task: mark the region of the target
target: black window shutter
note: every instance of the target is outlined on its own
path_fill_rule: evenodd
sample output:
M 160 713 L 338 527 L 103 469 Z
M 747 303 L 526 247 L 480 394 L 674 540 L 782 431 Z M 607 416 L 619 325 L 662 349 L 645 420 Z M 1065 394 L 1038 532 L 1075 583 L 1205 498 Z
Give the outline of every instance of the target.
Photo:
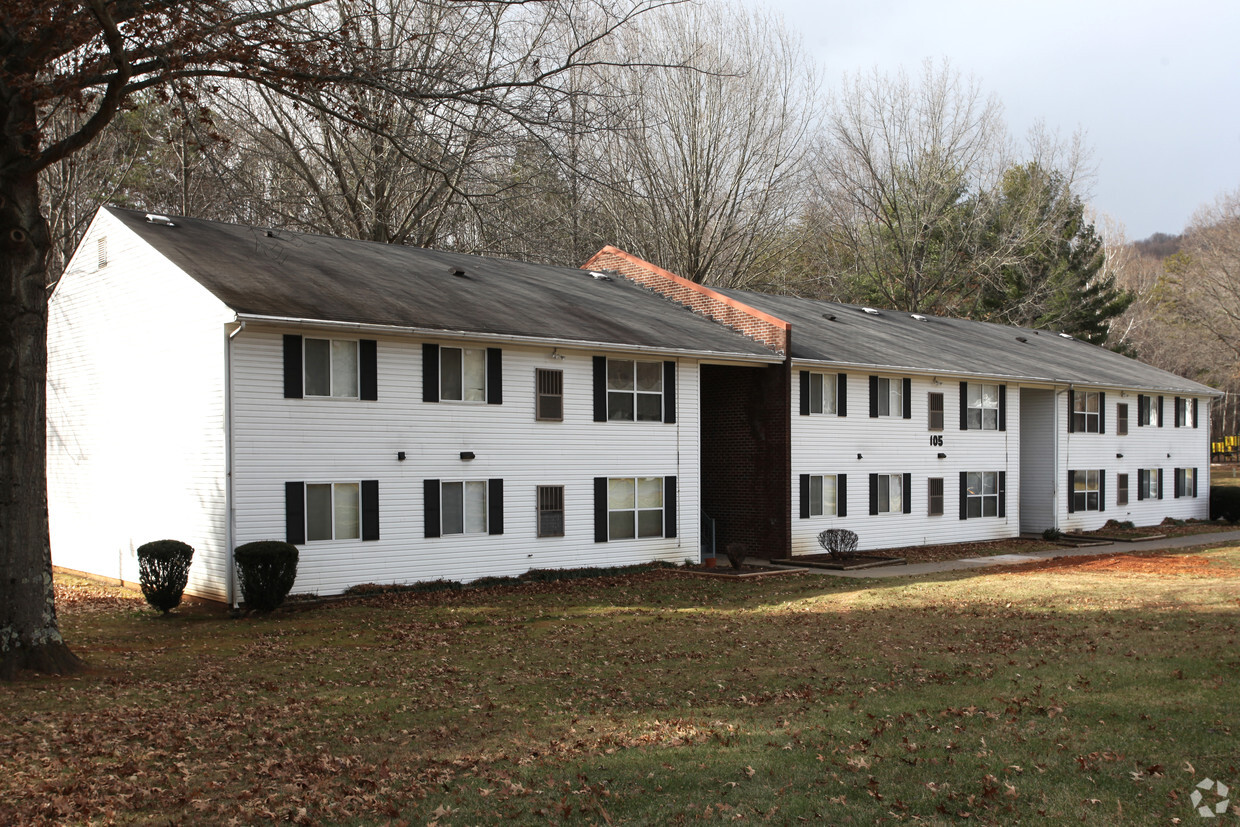
M 1006 471 L 998 471 L 998 496 L 997 500 L 998 510 L 998 517 L 1006 517 Z
M 423 402 L 439 402 L 439 392 L 440 380 L 439 375 L 440 361 L 439 344 L 423 343 Z M 440 536 L 437 534 L 429 536 Z
M 1180 468 L 1176 468 L 1174 472 L 1173 494 L 1173 498 L 1180 498 L 1183 494 L 1185 478 L 1184 471 Z
M 1198 399 L 1194 398 L 1192 401 L 1192 419 L 1193 423 L 1192 427 L 1195 428 L 1199 427 L 1198 414 Z
M 488 534 L 493 535 L 502 535 L 504 531 L 504 488 L 503 479 L 497 478 L 488 479 Z
M 1148 483 L 1148 470 L 1144 469 L 1138 469 L 1138 500 L 1140 501 L 1145 499 L 1145 494 Z
M 911 382 L 911 378 L 904 378 L 902 381 L 902 392 L 903 414 L 903 419 L 911 419 L 912 414 Z
M 298 335 L 286 334 L 283 336 L 284 376 L 284 398 L 303 398 L 302 336 Z
M 903 513 L 907 514 L 911 513 L 911 473 L 905 473 L 903 476 L 902 494 L 903 508 Z
M 676 423 L 676 361 L 663 361 L 663 422 L 671 424 Z
M 810 401 L 809 397 L 810 389 L 810 372 L 802 370 L 799 374 L 800 402 L 800 415 L 806 416 L 810 415 Z
M 1000 384 L 998 387 L 999 398 L 998 421 L 998 430 L 1002 431 L 1006 431 L 1006 385 Z
M 959 474 L 959 520 L 967 520 L 967 499 L 968 495 L 967 478 L 967 472 L 961 471 Z
M 502 349 L 487 347 L 486 352 L 486 392 L 488 404 L 501 405 L 503 401 L 502 356 Z
M 1164 403 L 1164 397 L 1160 395 L 1157 398 L 1157 423 L 1158 427 L 1163 427 Z
M 847 517 L 847 474 L 839 474 L 837 477 L 837 517 Z
M 878 418 L 878 376 L 871 375 L 869 378 L 869 402 L 870 411 L 869 416 L 872 418 Z
M 1105 433 L 1106 403 L 1106 396 L 1105 392 L 1099 392 L 1099 405 L 1098 422 L 1099 424 L 1098 433 Z
M 1198 497 L 1198 489 L 1199 469 L 1194 467 L 1193 484 L 1193 490 L 1191 496 L 1195 498 Z
M 1074 401 L 1075 393 L 1073 389 L 1069 389 L 1067 396 L 1067 429 L 1068 433 L 1074 433 L 1074 412 L 1075 406 Z
M 847 416 L 847 374 L 840 372 L 837 376 L 837 415 L 841 417 Z
M 1106 474 L 1105 470 L 1099 470 L 1099 488 L 1098 497 L 1099 507 L 1098 509 L 1100 512 L 1105 511 L 1105 506 L 1106 500 L 1105 496 L 1106 490 Z
M 1137 425 L 1140 426 L 1144 425 L 1148 410 L 1148 398 L 1144 395 L 1139 394 L 1137 399 L 1138 409 L 1138 418 Z
M 607 358 L 602 356 L 594 356 L 593 361 L 593 419 L 597 422 L 607 422 Z
M 968 385 L 967 381 L 960 381 L 959 426 L 961 430 L 968 430 Z
M 594 482 L 594 516 L 595 542 L 607 542 L 609 534 L 608 525 L 608 479 L 604 477 L 595 477 Z
M 802 473 L 799 477 L 800 505 L 800 518 L 805 519 L 810 517 L 810 475 Z
M 306 540 L 305 527 L 305 511 L 304 482 L 285 482 L 286 515 L 286 542 L 296 545 L 304 544 Z
M 878 474 L 871 473 L 869 476 L 869 512 L 872 517 L 878 514 Z
M 424 537 L 433 538 L 441 536 L 440 493 L 440 479 L 425 479 L 424 484 Z
M 673 538 L 677 536 L 677 476 L 669 476 L 664 478 L 664 537 Z
M 1157 498 L 1160 500 L 1164 499 L 1164 472 L 1162 468 L 1157 469 L 1157 490 L 1158 494 Z
M 366 541 L 376 541 L 380 539 L 379 499 L 379 482 L 375 480 L 363 480 L 361 484 L 361 540 Z
M 360 339 L 359 344 L 359 382 L 360 400 L 377 400 L 377 340 Z
M 1067 503 L 1067 509 L 1069 514 L 1074 513 L 1075 509 L 1074 496 L 1074 486 L 1075 470 L 1069 470 L 1067 473 L 1067 488 L 1068 492 Z

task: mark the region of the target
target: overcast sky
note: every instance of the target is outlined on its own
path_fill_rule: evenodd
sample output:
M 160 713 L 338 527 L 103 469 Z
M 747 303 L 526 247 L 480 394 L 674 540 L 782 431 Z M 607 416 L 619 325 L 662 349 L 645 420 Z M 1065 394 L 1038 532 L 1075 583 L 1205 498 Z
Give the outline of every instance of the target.
M 1179 0 L 1172 2 L 1081 0 L 1039 0 L 1019 3 L 1002 0 L 864 0 L 849 2 L 814 0 L 746 0 L 781 13 L 788 28 L 801 35 L 829 90 L 838 90 L 843 74 L 874 69 L 892 73 L 902 66 L 915 76 L 924 58 L 946 59 L 965 76 L 973 76 L 1002 102 L 1009 131 L 1018 136 L 1039 119 L 1065 137 L 1081 128 L 1098 169 L 1091 196 L 1094 207 L 1123 223 L 1129 240 L 1138 240 L 1155 232 L 1180 233 L 1195 210 L 1224 192 L 1240 189 L 1240 3 L 1235 0 Z

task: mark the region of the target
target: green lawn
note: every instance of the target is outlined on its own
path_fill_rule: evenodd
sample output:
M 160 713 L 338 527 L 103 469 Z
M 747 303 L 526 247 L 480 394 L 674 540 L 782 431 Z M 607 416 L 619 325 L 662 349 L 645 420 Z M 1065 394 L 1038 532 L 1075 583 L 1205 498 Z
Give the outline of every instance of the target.
M 392 596 L 246 620 L 193 611 L 162 620 L 131 597 L 63 579 L 62 628 L 93 671 L 73 679 L 31 679 L 0 687 L 0 823 L 166 823 L 661 824 L 744 821 L 782 824 L 973 823 L 1197 824 L 1188 796 L 1206 776 L 1240 787 L 1240 645 L 1240 547 L 1170 556 L 1151 574 L 1126 564 L 892 581 L 844 581 L 805 573 L 731 583 L 669 572 L 472 592 Z

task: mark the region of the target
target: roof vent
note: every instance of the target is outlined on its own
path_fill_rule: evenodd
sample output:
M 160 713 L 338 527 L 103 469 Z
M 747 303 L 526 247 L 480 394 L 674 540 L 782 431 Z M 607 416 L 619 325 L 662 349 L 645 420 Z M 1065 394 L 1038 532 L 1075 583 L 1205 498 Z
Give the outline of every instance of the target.
M 457 267 L 451 270 L 452 275 L 456 277 L 467 277 L 465 270 Z
M 1059 333 L 1058 335 L 1062 338 L 1068 339 L 1070 340 L 1075 338 L 1071 335 L 1066 333 Z
M 922 321 L 927 321 L 927 317 L 920 314 L 914 313 L 910 314 L 911 318 L 915 320 Z
M 269 238 L 276 238 L 275 232 L 272 230 L 266 230 L 265 232 L 265 236 Z
M 171 227 L 176 226 L 172 220 L 167 216 L 159 214 L 147 213 L 145 217 L 148 223 Z
M 598 271 L 589 271 L 590 276 L 596 280 L 610 281 L 612 280 L 611 276 L 606 273 Z
M 1027 337 L 1022 336 L 1019 336 L 1015 337 L 1017 341 L 1023 343 L 1027 343 L 1028 341 Z
M 823 318 L 829 321 L 835 321 L 837 317 L 835 314 L 823 314 Z
M 880 315 L 879 311 L 876 309 L 868 307 L 862 307 L 862 311 L 867 314 L 876 316 Z

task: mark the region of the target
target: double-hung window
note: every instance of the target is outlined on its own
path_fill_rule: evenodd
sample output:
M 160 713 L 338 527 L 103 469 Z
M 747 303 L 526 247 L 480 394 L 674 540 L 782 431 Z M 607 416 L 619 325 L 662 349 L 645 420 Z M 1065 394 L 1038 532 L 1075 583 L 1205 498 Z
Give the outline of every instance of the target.
M 1129 431 L 1128 414 L 1129 407 L 1127 403 L 1118 403 L 1116 407 L 1116 434 L 1122 436 L 1127 435 Z
M 1073 398 L 1073 407 L 1072 418 L 1073 431 L 1079 433 L 1099 433 L 1101 421 L 1101 394 L 1097 392 L 1075 391 Z
M 1194 400 L 1182 397 L 1174 397 L 1174 427 L 1195 427 L 1194 416 Z
M 1075 470 L 1069 472 L 1071 485 L 1070 490 L 1070 511 L 1080 512 L 1089 511 L 1104 511 L 1103 496 L 1104 472 L 1097 470 Z
M 305 487 L 306 509 L 306 541 L 360 539 L 360 484 L 355 482 L 345 483 L 307 483 Z
M 890 513 L 900 513 L 906 511 L 905 504 L 908 493 L 905 489 L 904 480 L 907 475 L 893 474 L 872 474 L 871 479 L 871 495 L 872 507 L 871 512 L 875 514 Z
M 998 516 L 999 491 L 998 482 L 999 474 L 995 472 L 965 472 L 966 478 L 966 519 Z
M 835 516 L 837 512 L 837 480 L 836 475 L 809 475 L 809 516 Z
M 933 431 L 940 431 L 944 430 L 944 394 L 940 392 L 930 392 L 927 397 L 928 411 L 928 430 Z
M 487 352 L 485 348 L 462 348 L 445 346 L 439 348 L 440 364 L 440 399 L 446 401 L 487 402 Z
M 1174 495 L 1176 498 L 1183 497 L 1197 497 L 1197 473 L 1195 468 L 1177 468 L 1175 471 L 1175 486 Z
M 994 384 L 971 383 L 967 386 L 967 421 L 969 430 L 999 430 L 999 386 Z
M 809 376 L 809 413 L 814 414 L 837 414 L 837 402 L 838 380 L 836 374 L 825 375 L 811 372 Z
M 1138 426 L 1155 426 L 1162 427 L 1163 405 L 1163 396 L 1156 397 L 1144 395 L 1138 395 Z
M 664 533 L 664 506 L 663 477 L 637 477 L 633 478 L 608 478 L 607 483 L 608 539 L 615 540 L 655 537 L 662 537 Z
M 487 483 L 484 479 L 469 481 L 445 481 L 441 483 L 441 526 L 443 535 L 464 534 L 480 534 L 488 532 Z
M 537 537 L 562 537 L 565 533 L 564 486 L 537 486 Z
M 928 502 L 927 513 L 930 516 L 942 516 L 944 513 L 944 479 L 941 477 L 934 477 L 927 480 L 927 498 Z
M 545 369 L 536 369 L 536 421 L 563 421 L 563 370 Z
M 1153 499 L 1162 499 L 1161 469 L 1140 469 L 1138 473 L 1138 500 Z
M 359 387 L 358 341 L 354 340 L 331 340 L 306 337 L 304 341 L 304 396 L 311 397 L 359 398 Z
M 607 360 L 607 417 L 609 421 L 663 421 L 663 362 L 613 359 Z
M 883 377 L 877 377 L 877 415 L 881 417 L 903 417 L 903 411 L 902 380 Z
M 1116 479 L 1116 504 L 1120 506 L 1129 504 L 1129 474 L 1125 473 L 1118 473 Z

